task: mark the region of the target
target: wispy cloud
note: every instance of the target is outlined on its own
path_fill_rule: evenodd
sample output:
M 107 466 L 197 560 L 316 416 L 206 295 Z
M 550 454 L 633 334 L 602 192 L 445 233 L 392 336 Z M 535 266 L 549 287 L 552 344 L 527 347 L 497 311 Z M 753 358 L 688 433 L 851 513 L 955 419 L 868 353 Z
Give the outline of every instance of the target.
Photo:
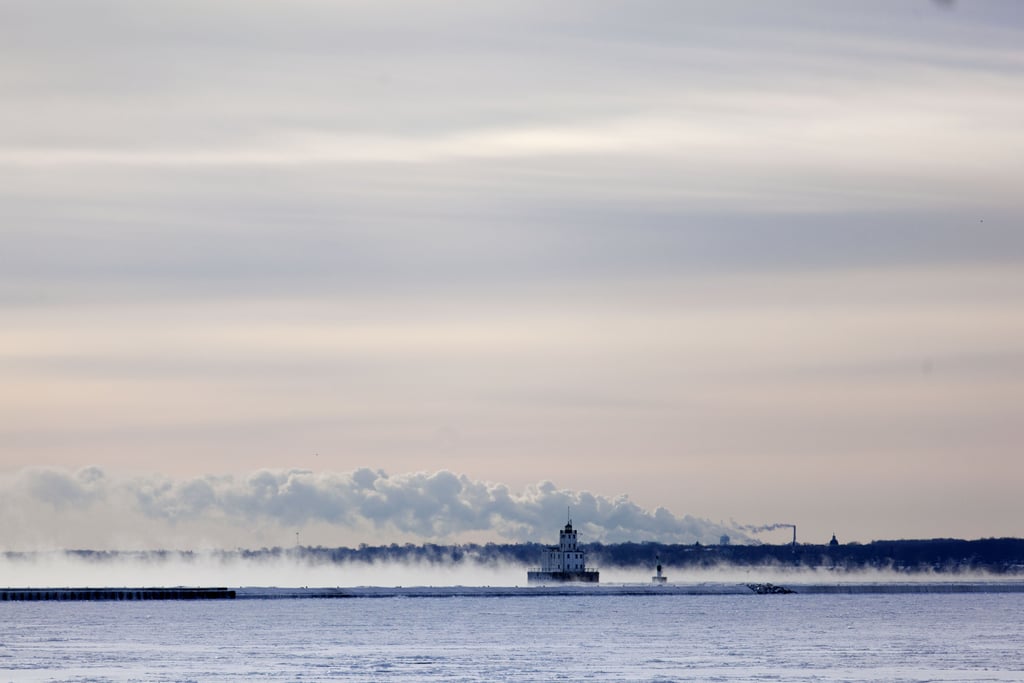
M 951 86 L 943 81 L 908 91 L 888 87 L 866 93 L 840 92 L 828 97 L 805 93 L 786 96 L 749 91 L 664 103 L 662 112 L 618 118 L 593 118 L 522 125 L 510 122 L 434 131 L 358 131 L 309 128 L 283 131 L 270 128 L 251 140 L 196 143 L 190 140 L 125 141 L 104 146 L 0 145 L 0 166 L 33 168 L 124 167 L 168 172 L 183 169 L 385 165 L 402 174 L 425 165 L 440 167 L 432 171 L 455 179 L 465 172 L 497 179 L 502 171 L 498 163 L 535 160 L 554 165 L 548 171 L 575 178 L 596 173 L 588 164 L 611 165 L 598 173 L 635 181 L 620 184 L 615 194 L 621 201 L 668 200 L 682 191 L 669 186 L 686 178 L 685 196 L 709 202 L 722 211 L 732 206 L 792 210 L 894 207 L 932 207 L 970 204 L 1009 205 L 1016 198 L 1010 186 L 998 178 L 1019 175 L 1024 138 L 1014 124 L 1023 110 L 1012 98 L 994 96 L 989 88 L 961 95 L 956 103 L 941 94 Z M 544 193 L 545 174 L 530 171 L 529 193 Z M 889 101 L 887 108 L 875 108 L 876 101 Z M 575 197 L 583 188 L 567 189 Z

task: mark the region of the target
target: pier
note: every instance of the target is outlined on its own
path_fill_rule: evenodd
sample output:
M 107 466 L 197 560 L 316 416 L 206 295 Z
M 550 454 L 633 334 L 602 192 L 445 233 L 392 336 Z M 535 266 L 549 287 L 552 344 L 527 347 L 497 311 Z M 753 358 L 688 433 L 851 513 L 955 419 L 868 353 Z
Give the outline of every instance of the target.
M 85 588 L 10 588 L 0 589 L 0 601 L 133 601 L 156 600 L 203 600 L 236 599 L 236 591 L 223 587 L 195 587 L 103 588 Z

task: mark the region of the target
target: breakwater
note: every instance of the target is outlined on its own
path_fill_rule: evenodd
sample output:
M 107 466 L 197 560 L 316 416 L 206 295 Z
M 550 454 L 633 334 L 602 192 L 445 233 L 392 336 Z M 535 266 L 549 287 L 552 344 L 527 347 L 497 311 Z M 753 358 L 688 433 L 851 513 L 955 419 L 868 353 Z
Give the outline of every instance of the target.
M 1024 582 L 1019 581 L 1009 582 L 992 582 L 917 582 L 895 583 L 869 583 L 799 584 L 787 584 L 787 589 L 796 594 L 913 594 L 917 593 L 940 594 L 985 593 L 1024 593 Z
M 1001 582 L 979 581 L 975 582 L 927 582 L 797 583 L 780 585 L 702 582 L 698 583 L 652 584 L 559 584 L 543 586 L 498 587 L 494 586 L 435 586 L 389 587 L 375 586 L 307 588 L 259 587 L 241 587 L 237 589 L 237 599 L 367 598 L 523 597 L 580 596 L 650 596 L 777 595 L 797 597 L 802 594 L 893 594 L 926 593 L 947 594 L 970 593 L 1024 593 L 1024 581 Z
M 133 601 L 156 600 L 201 600 L 234 599 L 237 595 L 235 590 L 222 587 L 211 588 L 205 587 L 156 587 L 134 588 L 123 587 L 117 588 L 12 588 L 0 589 L 0 601 Z

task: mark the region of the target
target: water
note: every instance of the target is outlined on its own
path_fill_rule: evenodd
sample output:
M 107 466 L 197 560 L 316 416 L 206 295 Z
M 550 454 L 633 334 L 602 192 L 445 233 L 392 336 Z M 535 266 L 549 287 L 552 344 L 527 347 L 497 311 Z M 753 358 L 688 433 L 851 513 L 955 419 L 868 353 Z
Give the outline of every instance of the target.
M 0 681 L 717 681 L 1024 681 L 1024 594 L 912 595 L 479 597 L 246 600 L 219 602 L 0 603 Z

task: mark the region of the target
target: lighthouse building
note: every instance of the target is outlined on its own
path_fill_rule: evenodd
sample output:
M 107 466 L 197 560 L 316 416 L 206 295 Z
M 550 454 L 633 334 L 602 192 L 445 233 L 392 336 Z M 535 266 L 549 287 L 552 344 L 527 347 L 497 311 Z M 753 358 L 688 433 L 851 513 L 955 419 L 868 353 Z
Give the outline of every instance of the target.
M 599 571 L 592 569 L 587 569 L 585 562 L 585 552 L 579 547 L 577 533 L 573 528 L 571 519 L 559 533 L 559 545 L 546 548 L 542 551 L 540 568 L 528 570 L 528 582 L 532 583 L 549 582 L 586 582 L 595 583 L 599 581 Z

